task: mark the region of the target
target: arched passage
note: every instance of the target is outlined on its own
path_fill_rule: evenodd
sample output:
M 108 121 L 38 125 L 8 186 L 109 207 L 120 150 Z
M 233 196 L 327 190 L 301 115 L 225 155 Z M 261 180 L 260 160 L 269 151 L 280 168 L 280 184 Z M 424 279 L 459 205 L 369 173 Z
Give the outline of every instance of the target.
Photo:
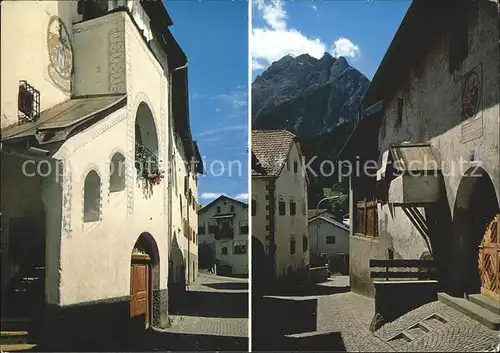
M 199 268 L 204 269 L 210 269 L 212 268 L 214 264 L 214 260 L 215 260 L 213 251 L 211 247 L 205 244 L 201 244 L 198 250 Z
M 148 233 L 142 233 L 139 237 L 134 246 L 131 255 L 131 277 L 130 281 L 131 295 L 130 315 L 135 327 L 139 329 L 158 324 L 161 321 L 159 317 L 162 311 L 161 302 L 155 295 L 160 292 L 160 259 L 157 245 L 153 237 Z
M 465 174 L 460 182 L 454 207 L 453 218 L 454 245 L 453 249 L 454 265 L 455 270 L 454 283 L 456 294 L 461 296 L 465 294 L 479 293 L 481 285 L 479 276 L 478 263 L 478 256 L 479 248 L 487 226 L 499 212 L 499 205 L 493 184 L 487 172 L 481 168 L 471 168 Z
M 261 288 L 265 282 L 266 278 L 266 261 L 265 250 L 263 245 L 261 241 L 256 237 L 252 235 L 252 287 L 257 289 Z

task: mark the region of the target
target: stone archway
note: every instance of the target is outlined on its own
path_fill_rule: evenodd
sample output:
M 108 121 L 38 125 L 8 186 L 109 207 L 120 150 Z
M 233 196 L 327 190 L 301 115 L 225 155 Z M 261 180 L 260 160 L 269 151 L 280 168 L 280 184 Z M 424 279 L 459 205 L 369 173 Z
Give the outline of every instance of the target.
M 198 251 L 199 267 L 201 269 L 210 269 L 213 267 L 215 260 L 214 253 L 212 249 L 209 245 L 204 244 L 200 244 Z
M 266 259 L 264 246 L 260 240 L 256 237 L 252 236 L 252 271 L 252 287 L 257 289 L 262 288 L 266 280 Z
M 143 329 L 150 326 L 163 326 L 162 315 L 166 314 L 164 306 L 166 305 L 166 295 L 162 295 L 164 291 L 160 290 L 160 261 L 158 248 L 156 242 L 150 233 L 142 233 L 137 240 L 134 246 L 131 254 L 130 275 L 130 289 L 131 293 L 130 314 L 134 328 L 139 329 Z
M 453 284 L 455 295 L 461 296 L 480 292 L 481 285 L 479 276 L 478 261 L 479 246 L 483 238 L 488 223 L 492 221 L 494 216 L 499 213 L 499 205 L 493 184 L 489 176 L 485 170 L 481 168 L 471 168 L 464 175 L 459 185 L 455 202 L 453 216 L 453 236 L 454 246 L 449 248 L 453 250 L 452 257 L 454 258 L 453 267 L 454 269 Z

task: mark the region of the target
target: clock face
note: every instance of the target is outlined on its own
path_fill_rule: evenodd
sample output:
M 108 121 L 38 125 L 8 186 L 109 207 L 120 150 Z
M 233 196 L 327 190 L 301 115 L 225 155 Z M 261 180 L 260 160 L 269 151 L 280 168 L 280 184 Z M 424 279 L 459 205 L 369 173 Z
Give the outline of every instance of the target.
M 464 118 L 467 119 L 471 118 L 475 116 L 479 109 L 480 97 L 480 82 L 478 74 L 476 72 L 472 72 L 466 77 L 462 94 L 462 107 Z

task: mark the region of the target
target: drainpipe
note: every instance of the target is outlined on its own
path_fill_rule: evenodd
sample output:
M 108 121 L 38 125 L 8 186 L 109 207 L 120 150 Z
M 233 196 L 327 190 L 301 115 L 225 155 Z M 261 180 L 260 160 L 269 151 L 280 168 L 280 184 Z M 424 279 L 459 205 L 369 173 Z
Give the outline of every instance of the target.
M 173 176 L 176 171 L 173 170 L 173 140 L 174 136 L 173 131 L 174 131 L 173 116 L 173 104 L 172 100 L 173 94 L 172 95 L 173 90 L 172 88 L 173 72 L 187 67 L 187 62 L 185 65 L 175 68 L 169 73 L 168 85 L 169 115 L 169 121 L 168 156 L 168 166 L 171 171 L 169 183 L 168 194 L 169 215 L 168 216 L 168 232 L 169 260 L 171 256 L 172 236 L 172 218 L 173 214 L 172 197 L 173 180 Z

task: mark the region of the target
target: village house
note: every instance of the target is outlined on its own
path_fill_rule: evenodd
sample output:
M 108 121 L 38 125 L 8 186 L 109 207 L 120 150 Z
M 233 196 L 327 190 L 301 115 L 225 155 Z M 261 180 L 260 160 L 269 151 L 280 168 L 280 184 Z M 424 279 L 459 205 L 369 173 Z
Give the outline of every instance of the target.
M 307 179 L 302 162 L 302 154 L 300 144 L 296 136 L 287 130 L 252 130 L 252 204 L 251 208 L 252 216 L 252 282 L 255 287 L 264 286 L 268 283 L 282 283 L 287 281 L 298 283 L 307 278 L 309 269 L 309 251 L 307 199 Z
M 373 259 L 434 259 L 439 273 L 440 300 L 453 304 L 463 298 L 498 304 L 500 300 L 500 269 L 498 265 L 498 253 L 500 238 L 498 233 L 500 189 L 499 143 L 500 137 L 499 114 L 499 85 L 498 76 L 500 60 L 498 46 L 499 20 L 499 2 L 495 0 L 439 1 L 414 0 L 411 5 L 385 55 L 364 98 L 364 106 L 351 139 L 343 154 L 353 160 L 356 155 L 361 163 L 371 161 L 366 173 L 350 176 L 350 222 L 353 226 L 350 233 L 350 278 L 352 291 L 372 296 L 374 291 L 369 262 Z
M 326 259 L 330 261 L 332 270 L 339 272 L 347 272 L 347 258 L 349 254 L 349 228 L 341 222 L 337 221 L 332 214 L 325 210 L 324 212 L 318 212 L 317 216 L 310 217 L 308 221 L 308 229 L 310 248 L 310 258 L 312 263 L 314 258 L 319 255 L 324 255 Z
M 44 327 L 47 342 L 60 345 L 66 349 L 98 346 L 114 337 L 122 339 L 131 323 L 139 328 L 169 326 L 169 299 L 178 296 L 197 276 L 197 174 L 203 171 L 200 157 L 197 145 L 192 139 L 189 121 L 187 79 L 187 58 L 169 30 L 172 21 L 161 1 L 89 1 L 3 1 L 1 5 L 2 27 L 2 46 L 1 61 L 2 216 L 1 235 L 2 325 L 13 317 L 40 318 L 40 325 L 26 322 L 27 327 Z
M 198 215 L 198 239 L 199 267 L 203 269 L 213 269 L 215 264 L 215 270 L 218 275 L 229 276 L 248 277 L 248 205 L 240 201 L 222 195 L 200 209 Z

